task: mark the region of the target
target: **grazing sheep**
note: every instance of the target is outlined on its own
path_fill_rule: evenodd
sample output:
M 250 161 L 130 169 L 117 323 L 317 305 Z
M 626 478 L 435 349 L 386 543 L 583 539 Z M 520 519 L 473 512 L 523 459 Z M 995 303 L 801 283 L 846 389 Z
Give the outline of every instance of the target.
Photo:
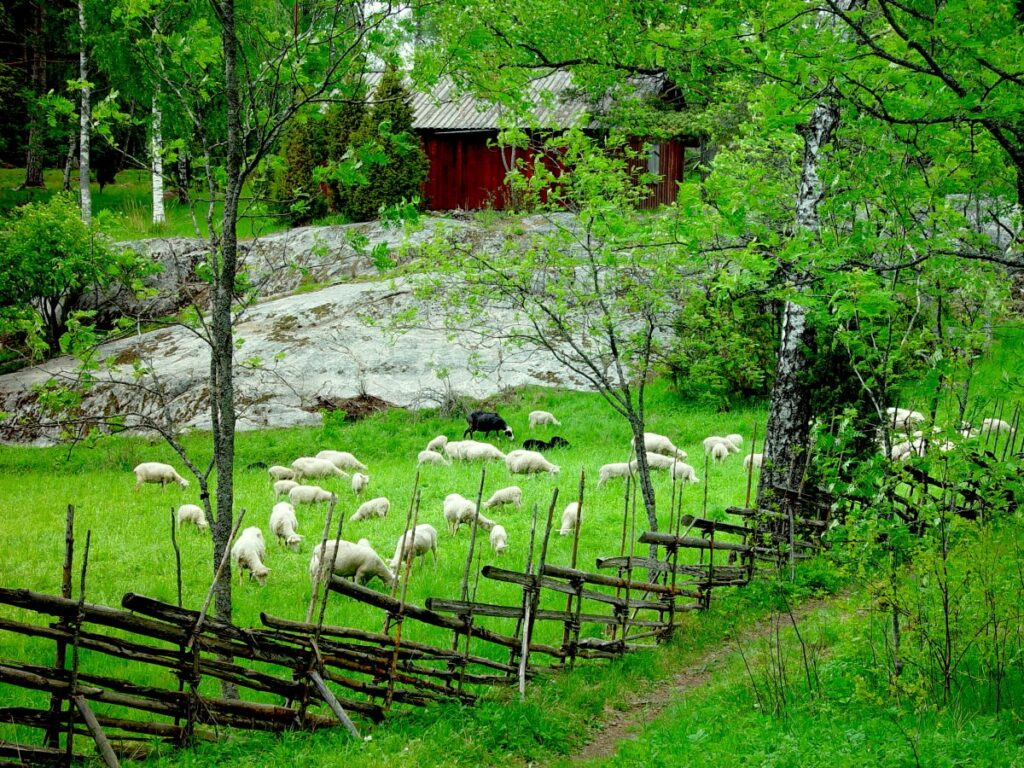
M 534 439 L 529 439 L 523 442 L 523 449 L 538 451 L 543 451 L 562 447 L 566 448 L 570 445 L 569 441 L 562 437 L 556 435 L 546 442 L 542 440 Z
M 437 560 L 437 530 L 429 524 L 418 524 L 414 530 L 408 531 L 398 538 L 394 555 L 390 563 L 391 570 L 397 570 L 403 559 L 412 559 L 418 556 L 425 556 L 426 552 L 433 552 L 435 567 Z
M 536 410 L 530 412 L 528 415 L 529 427 L 532 429 L 542 425 L 550 425 L 561 426 L 561 422 L 556 419 L 554 415 L 546 411 Z
M 275 465 L 268 468 L 268 473 L 273 480 L 290 480 L 294 479 L 294 472 L 292 469 L 278 465 Z
M 359 472 L 352 474 L 351 484 L 352 490 L 357 496 L 365 490 L 368 485 L 370 480 L 369 476 Z
M 449 466 L 450 461 L 441 454 L 433 450 L 428 450 L 419 451 L 418 458 L 418 465 L 429 464 Z
M 354 522 L 363 521 L 374 517 L 385 518 L 390 508 L 390 502 L 388 498 L 384 497 L 378 497 L 363 503 L 349 519 L 350 522 Z
M 172 482 L 177 483 L 184 488 L 188 488 L 189 482 L 178 474 L 172 466 L 158 462 L 145 462 L 136 466 L 133 471 L 136 478 L 136 491 L 145 483 L 158 483 L 163 487 Z
M 565 508 L 562 515 L 559 535 L 565 536 L 573 533 L 579 526 L 579 507 L 578 502 L 571 502 Z
M 464 458 L 463 452 L 467 441 L 448 441 L 443 447 L 444 452 L 450 459 L 461 460 Z
M 234 542 L 230 554 L 233 567 L 238 570 L 240 583 L 242 581 L 243 571 L 248 570 L 250 575 L 250 580 L 255 579 L 260 585 L 264 585 L 269 569 L 262 563 L 266 556 L 266 550 L 262 531 L 257 527 L 253 526 L 244 529 Z
M 448 436 L 440 435 L 432 439 L 426 446 L 426 450 L 437 452 L 443 449 L 443 447 L 448 443 Z
M 715 445 L 720 444 L 725 445 L 728 452 L 733 453 L 739 453 L 739 447 L 735 445 L 730 441 L 724 437 L 716 436 L 710 436 L 704 439 L 703 444 L 705 455 L 711 455 Z
M 904 431 L 908 431 L 919 424 L 925 421 L 925 415 L 919 412 L 907 409 L 892 407 L 886 407 L 887 418 L 886 423 L 891 428 Z
M 337 498 L 336 494 L 330 492 L 317 486 L 309 485 L 299 485 L 290 490 L 288 494 L 291 504 L 310 504 L 336 502 Z
M 730 454 L 728 441 L 725 441 L 714 444 L 710 452 L 711 457 L 716 463 L 720 463 L 726 459 Z
M 353 469 L 362 472 L 366 472 L 368 467 L 357 459 L 350 452 L 342 452 L 330 450 L 323 450 L 316 454 L 316 458 L 326 460 L 340 469 Z
M 644 434 L 644 447 L 646 452 L 665 455 L 682 459 L 687 458 L 688 454 L 675 446 L 669 438 L 659 434 L 646 432 Z
M 738 449 L 742 446 L 743 440 L 742 435 L 735 433 L 724 436 L 726 440 Z
M 448 525 L 449 532 L 454 536 L 461 524 L 470 524 L 476 518 L 479 526 L 487 530 L 491 530 L 495 524 L 493 521 L 478 513 L 474 503 L 457 493 L 452 493 L 445 497 L 443 508 L 445 519 Z
M 671 470 L 676 464 L 681 463 L 679 459 L 672 457 L 654 453 L 645 453 L 649 469 L 666 470 Z M 639 464 L 638 460 L 634 458 L 628 465 L 631 471 L 637 471 Z
M 598 487 L 600 487 L 607 481 L 613 478 L 628 477 L 631 472 L 631 464 L 625 462 L 621 463 L 611 463 L 600 466 L 599 475 Z
M 504 460 L 505 454 L 494 446 L 489 444 L 470 440 L 464 442 L 461 452 L 461 458 L 468 461 L 487 460 Z
M 271 514 L 269 524 L 271 532 L 276 536 L 279 545 L 289 547 L 297 550 L 304 537 L 297 534 L 298 522 L 293 505 L 287 502 L 282 502 L 274 505 Z
M 298 481 L 307 478 L 336 477 L 347 478 L 348 474 L 340 469 L 331 462 L 325 459 L 310 457 L 300 457 L 291 463 L 294 473 L 294 479 Z
M 482 506 L 489 509 L 495 507 L 505 505 L 513 505 L 517 510 L 522 508 L 522 490 L 517 486 L 510 486 L 498 490 L 493 493 L 489 499 L 483 502 Z
M 506 455 L 505 461 L 510 473 L 515 474 L 524 474 L 546 472 L 553 474 L 558 474 L 560 470 L 558 466 L 551 464 L 539 453 L 526 450 L 515 450 Z
M 183 504 L 178 509 L 176 513 L 176 523 L 179 528 L 183 522 L 192 523 L 201 530 L 206 530 L 208 527 L 208 522 L 203 508 L 194 504 Z
M 279 480 L 274 483 L 273 487 L 275 494 L 275 498 L 279 498 L 282 496 L 288 495 L 292 489 L 301 484 L 293 480 Z
M 756 468 L 761 468 L 763 464 L 763 453 L 753 453 L 745 456 L 743 462 L 743 466 L 745 470 L 749 469 L 752 464 Z
M 688 480 L 690 482 L 695 484 L 700 482 L 693 467 L 689 464 L 677 461 L 673 466 L 671 471 L 676 479 Z
M 987 418 L 982 421 L 981 434 L 988 434 L 992 432 L 1006 432 L 1008 433 L 1012 431 L 1010 424 L 1004 420 L 996 418 Z
M 472 438 L 475 432 L 480 431 L 486 436 L 492 433 L 501 432 L 510 440 L 514 439 L 513 431 L 497 412 L 473 411 L 467 417 L 469 425 L 462 436 Z
M 507 533 L 504 527 L 500 525 L 496 525 L 491 529 L 489 538 L 491 546 L 496 554 L 501 555 L 508 548 L 507 537 Z
M 387 586 L 391 586 L 395 580 L 394 572 L 373 549 L 365 539 L 361 539 L 359 544 L 343 540 L 329 540 L 320 544 L 314 549 L 310 564 L 310 575 L 314 585 L 325 576 L 334 560 L 333 574 L 342 577 L 353 577 L 356 583 L 364 583 L 376 576 Z

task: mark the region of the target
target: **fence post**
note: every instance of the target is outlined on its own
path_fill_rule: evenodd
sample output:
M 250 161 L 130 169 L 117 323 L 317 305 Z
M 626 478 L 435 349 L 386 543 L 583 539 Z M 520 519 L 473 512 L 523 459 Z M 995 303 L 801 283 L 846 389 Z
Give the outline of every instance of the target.
M 62 573 L 61 596 L 66 599 L 70 599 L 72 595 L 72 578 L 74 543 L 74 521 L 75 509 L 73 505 L 68 505 L 66 515 L 65 542 L 65 554 Z M 44 745 L 54 749 L 59 748 L 59 738 L 63 703 L 61 697 L 57 694 L 52 694 L 49 713 L 50 723 L 45 733 L 44 740 Z M 66 643 L 59 639 L 56 643 L 56 653 L 55 666 L 57 670 L 63 670 L 66 665 Z M 58 622 L 58 628 L 68 630 L 69 626 L 63 619 Z

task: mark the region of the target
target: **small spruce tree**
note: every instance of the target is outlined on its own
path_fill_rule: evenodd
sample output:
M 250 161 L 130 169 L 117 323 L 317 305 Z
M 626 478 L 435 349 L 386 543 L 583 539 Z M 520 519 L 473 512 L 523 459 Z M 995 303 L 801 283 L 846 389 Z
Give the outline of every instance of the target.
M 327 157 L 320 125 L 313 120 L 295 121 L 289 130 L 283 142 L 284 167 L 276 185 L 274 197 L 280 210 L 286 213 L 293 224 L 303 224 L 325 214 L 327 210 L 327 199 L 313 177 L 314 169 L 326 162 Z

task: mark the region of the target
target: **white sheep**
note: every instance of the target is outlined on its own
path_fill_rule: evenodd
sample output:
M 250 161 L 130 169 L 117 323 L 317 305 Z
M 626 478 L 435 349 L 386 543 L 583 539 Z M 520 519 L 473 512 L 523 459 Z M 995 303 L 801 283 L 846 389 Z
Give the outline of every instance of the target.
M 725 441 L 716 443 L 712 446 L 710 454 L 712 459 L 717 463 L 720 463 L 726 459 L 730 454 L 728 441 Z
M 479 526 L 487 530 L 491 530 L 495 524 L 493 521 L 478 513 L 475 503 L 455 492 L 446 496 L 443 506 L 445 519 L 448 525 L 449 532 L 454 536 L 461 524 L 470 524 L 476 518 Z
M 435 567 L 437 560 L 437 530 L 429 524 L 419 524 L 412 530 L 408 531 L 398 538 L 394 555 L 389 564 L 392 570 L 397 570 L 403 559 L 410 559 L 419 556 L 425 556 L 426 552 L 433 552 Z
M 268 473 L 273 480 L 294 480 L 294 472 L 292 469 L 278 465 L 275 465 L 268 468 Z
M 351 484 L 352 491 L 357 495 L 361 494 L 368 486 L 370 480 L 369 476 L 359 472 L 357 472 L 352 475 Z
M 511 474 L 524 474 L 546 472 L 553 474 L 558 474 L 560 470 L 558 466 L 551 464 L 543 455 L 538 452 L 519 449 L 509 452 L 505 458 L 506 466 Z
M 291 504 L 306 504 L 327 503 L 332 502 L 337 500 L 337 495 L 318 486 L 310 485 L 299 485 L 290 490 L 288 494 Z
M 719 436 L 710 436 L 704 439 L 703 444 L 705 455 L 711 455 L 716 444 L 724 444 L 729 453 L 739 453 L 739 447 L 726 438 Z
M 565 508 L 562 515 L 559 535 L 565 536 L 573 533 L 579 527 L 579 507 L 578 502 L 571 502 Z
M 444 452 L 450 459 L 461 460 L 464 458 L 463 451 L 466 441 L 447 441 L 443 447 Z
M 136 466 L 133 470 L 136 480 L 136 491 L 145 483 L 158 483 L 163 487 L 172 482 L 177 483 L 184 488 L 188 487 L 189 481 L 180 476 L 172 466 L 158 462 L 145 462 Z
M 507 533 L 505 529 L 502 525 L 496 525 L 491 529 L 489 538 L 491 546 L 496 554 L 501 555 L 508 548 L 507 537 Z
M 372 548 L 364 538 L 358 544 L 343 540 L 329 540 L 320 544 L 314 549 L 310 564 L 310 575 L 314 585 L 325 576 L 331 565 L 333 559 L 333 574 L 344 577 L 353 577 L 356 583 L 362 583 L 376 576 L 389 587 L 395 580 L 394 572 Z
M 279 498 L 283 496 L 288 495 L 293 488 L 294 488 L 301 484 L 293 480 L 279 480 L 274 483 L 273 487 L 275 495 L 275 498 Z
M 561 422 L 556 419 L 553 414 L 546 411 L 536 410 L 529 412 L 528 417 L 529 427 L 532 429 L 542 425 L 550 425 L 561 426 Z
M 677 461 L 673 466 L 671 471 L 675 478 L 685 480 L 695 484 L 700 482 L 694 467 L 686 463 Z
M 737 433 L 733 433 L 725 436 L 725 439 L 735 447 L 738 449 L 742 446 L 743 440 L 743 436 Z
M 504 460 L 506 455 L 493 445 L 476 441 L 470 440 L 464 441 L 461 451 L 461 459 L 469 461 L 492 460 Z
M 448 436 L 440 435 L 429 441 L 426 447 L 426 450 L 434 452 L 439 452 L 448 443 Z
M 601 487 L 604 483 L 613 478 L 628 477 L 631 472 L 631 463 L 621 462 L 623 463 L 611 463 L 600 466 L 599 475 L 598 487 Z
M 262 532 L 257 526 L 245 528 L 235 541 L 231 549 L 231 555 L 232 566 L 238 570 L 240 583 L 243 575 L 243 571 L 248 570 L 250 574 L 250 580 L 255 579 L 260 585 L 264 585 L 270 569 L 265 566 L 262 561 L 266 559 L 266 548 Z
M 888 426 L 898 430 L 908 431 L 919 424 L 925 421 L 925 415 L 919 412 L 907 409 L 892 407 L 886 408 L 887 419 L 886 422 Z
M 482 506 L 488 509 L 504 505 L 513 505 L 517 510 L 522 508 L 522 490 L 517 486 L 508 486 L 494 492 L 488 500 L 484 501 Z
M 427 450 L 419 451 L 417 461 L 418 465 L 430 464 L 433 465 L 449 465 L 450 461 L 441 454 L 433 450 Z
M 644 447 L 646 452 L 675 457 L 682 459 L 687 458 L 688 454 L 684 451 L 677 448 L 668 437 L 654 433 L 644 432 Z
M 307 478 L 335 477 L 348 478 L 348 473 L 344 472 L 328 460 L 314 457 L 301 457 L 292 462 L 291 466 L 294 471 L 294 480 L 300 480 Z
M 183 522 L 192 523 L 201 530 L 207 530 L 208 524 L 204 509 L 200 506 L 193 504 L 183 504 L 178 509 L 176 513 L 176 523 L 179 528 Z
M 335 466 L 340 469 L 353 469 L 362 472 L 366 472 L 368 467 L 357 459 L 350 453 L 331 450 L 323 450 L 316 454 L 316 458 L 326 460 Z
M 304 537 L 297 533 L 298 523 L 293 505 L 287 502 L 281 502 L 274 505 L 270 517 L 269 526 L 271 531 L 276 537 L 279 544 L 294 549 L 298 549 Z
M 383 518 L 387 516 L 390 508 L 390 502 L 388 498 L 384 497 L 378 497 L 362 503 L 354 514 L 349 519 L 350 522 L 354 522 L 363 521 L 374 517 Z
M 1008 433 L 1012 431 L 1011 425 L 1004 420 L 996 418 L 985 418 L 982 423 L 981 432 L 983 434 L 988 434 L 994 432 L 1006 432 Z
M 756 468 L 761 468 L 763 464 L 763 453 L 752 453 L 745 456 L 743 460 L 743 466 L 746 471 L 753 465 Z

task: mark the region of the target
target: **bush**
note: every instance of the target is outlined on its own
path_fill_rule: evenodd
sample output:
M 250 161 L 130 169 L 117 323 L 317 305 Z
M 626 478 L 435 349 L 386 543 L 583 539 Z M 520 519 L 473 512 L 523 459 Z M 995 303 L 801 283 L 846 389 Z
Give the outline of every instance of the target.
M 304 120 L 293 123 L 283 142 L 284 167 L 275 186 L 274 198 L 280 211 L 286 214 L 293 225 L 304 224 L 327 213 L 327 199 L 314 178 L 314 170 L 326 162 L 327 156 L 320 127 L 314 120 Z

